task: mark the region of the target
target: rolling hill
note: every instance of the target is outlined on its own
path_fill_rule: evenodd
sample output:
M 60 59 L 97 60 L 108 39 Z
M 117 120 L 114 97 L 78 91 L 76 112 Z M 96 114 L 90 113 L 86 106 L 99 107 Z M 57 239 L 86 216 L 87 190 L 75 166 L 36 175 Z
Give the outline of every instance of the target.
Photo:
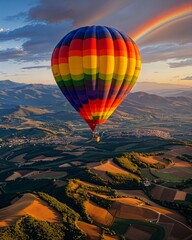
M 8 109 L 12 108 L 17 105 L 30 106 L 47 109 L 55 111 L 55 106 L 57 106 L 57 111 L 59 110 L 63 111 L 64 109 L 69 111 L 73 109 L 68 103 L 60 91 L 57 86 L 37 84 L 24 84 L 14 83 L 10 81 L 0 81 L 0 101 L 1 111 L 6 108 Z M 121 106 L 118 110 L 132 113 L 143 114 L 143 112 L 155 114 L 162 114 L 183 113 L 191 113 L 192 107 L 192 100 L 189 93 L 191 91 L 183 91 L 183 95 L 181 96 L 162 97 L 157 95 L 139 91 L 139 92 L 130 93 L 128 97 L 124 101 Z
M 92 134 L 86 123 L 79 116 L 62 95 L 57 86 L 37 84 L 19 84 L 8 81 L 0 81 L 0 221 L 0 226 L 0 239 L 5 240 L 37 239 L 41 240 L 54 239 L 62 240 L 67 239 L 73 240 L 100 239 L 110 240 L 121 239 L 151 239 L 158 240 L 170 239 L 186 240 L 192 238 L 192 204 L 192 196 L 189 192 L 192 186 L 191 175 L 192 136 L 191 132 L 192 98 L 184 92 L 189 90 L 182 89 L 183 95 L 174 95 L 178 89 L 170 90 L 170 95 L 162 96 L 147 92 L 142 89 L 129 95 L 105 124 L 98 127 L 102 140 L 98 143 L 91 141 Z

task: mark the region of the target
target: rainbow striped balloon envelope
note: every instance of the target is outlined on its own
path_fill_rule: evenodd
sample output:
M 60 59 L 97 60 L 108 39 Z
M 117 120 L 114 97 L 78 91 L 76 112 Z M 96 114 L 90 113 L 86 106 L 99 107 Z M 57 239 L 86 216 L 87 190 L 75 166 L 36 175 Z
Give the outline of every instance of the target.
M 137 47 L 133 40 L 125 34 L 113 28 L 104 26 L 85 26 L 70 32 L 65 36 L 61 40 L 56 46 L 52 55 L 52 71 L 56 81 L 63 94 L 75 109 L 87 123 L 93 132 L 97 125 L 105 122 L 125 98 L 133 87 L 138 77 L 140 71 L 141 65 L 140 55 Z

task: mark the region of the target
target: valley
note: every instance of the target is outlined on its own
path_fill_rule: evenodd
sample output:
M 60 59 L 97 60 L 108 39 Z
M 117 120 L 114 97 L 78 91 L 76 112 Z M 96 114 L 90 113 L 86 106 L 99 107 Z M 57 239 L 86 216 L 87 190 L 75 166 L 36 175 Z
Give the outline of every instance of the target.
M 14 240 L 27 239 L 38 235 L 40 239 L 104 239 L 108 240 L 117 239 L 127 239 L 148 240 L 179 239 L 188 240 L 192 238 L 192 134 L 191 130 L 192 104 L 192 98 L 175 95 L 164 97 L 149 93 L 137 92 L 130 94 L 110 119 L 98 129 L 102 140 L 98 143 L 93 142 L 91 132 L 86 124 L 64 99 L 59 91 L 54 86 L 18 84 L 4 88 L 2 83 L 0 87 L 0 227 L 0 239 Z M 38 208 L 47 213 L 42 215 Z M 26 231 L 30 226 L 31 232 Z

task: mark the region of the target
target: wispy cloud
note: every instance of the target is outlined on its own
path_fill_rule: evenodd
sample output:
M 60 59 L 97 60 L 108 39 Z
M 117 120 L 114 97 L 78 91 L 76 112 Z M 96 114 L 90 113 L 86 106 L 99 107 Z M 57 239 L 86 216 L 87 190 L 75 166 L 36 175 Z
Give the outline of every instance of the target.
M 4 19 L 7 21 L 12 21 L 16 20 L 25 19 L 27 18 L 27 12 L 21 12 L 17 14 L 16 15 L 8 16 Z
M 25 51 L 21 48 L 15 47 L 17 48 L 8 48 L 4 50 L 0 50 L 0 62 L 4 62 L 10 60 L 23 59 L 27 56 L 27 52 Z
M 20 56 L 22 58 L 19 60 L 32 61 L 36 61 L 49 60 L 51 56 L 51 53 L 56 44 L 71 28 L 71 22 L 64 22 L 66 23 L 52 24 L 36 24 L 23 26 L 23 27 L 8 31 L 4 31 L 0 32 L 0 42 L 4 42 L 10 40 L 26 40 L 22 45 L 21 49 L 25 54 L 21 54 L 21 50 L 20 50 L 21 56 L 16 48 L 15 50 L 16 55 L 15 55 L 12 48 L 13 55 L 12 53 L 13 59 L 17 58 L 18 61 Z M 11 49 L 6 49 L 1 51 L 1 61 L 11 60 Z M 6 60 L 6 50 L 8 58 Z
M 192 76 L 187 76 L 187 77 L 180 79 L 183 80 L 192 80 Z
M 56 23 L 61 22 L 67 20 L 72 20 L 75 26 L 88 25 L 104 18 L 108 15 L 113 13 L 132 2 L 134 0 L 123 0 L 119 1 L 115 0 L 105 0 L 104 2 L 101 0 L 81 0 L 79 5 L 76 0 L 57 0 L 57 4 L 51 0 L 40 0 L 39 5 L 34 7 L 30 9 L 28 16 L 28 20 L 45 21 L 51 23 Z
M 170 59 L 178 60 L 187 59 L 191 58 L 191 55 L 192 43 L 183 45 L 181 44 L 174 44 L 168 43 L 170 44 L 164 44 L 152 45 L 146 46 L 141 48 L 141 55 L 143 63 L 148 63 L 153 62 L 164 61 Z M 171 68 L 171 66 L 173 67 L 175 63 L 168 63 Z M 177 62 L 175 66 L 177 65 L 178 64 Z
M 42 69 L 43 68 L 50 69 L 50 66 L 49 65 L 43 66 L 39 65 L 41 66 L 35 66 L 23 67 L 22 69 L 26 70 L 35 69 Z
M 3 33 L 4 31 L 4 33 L 9 31 L 9 29 L 0 28 L 0 33 Z
M 168 64 L 170 68 L 174 68 L 183 67 L 192 66 L 192 58 L 187 59 L 182 61 L 176 62 L 169 62 Z

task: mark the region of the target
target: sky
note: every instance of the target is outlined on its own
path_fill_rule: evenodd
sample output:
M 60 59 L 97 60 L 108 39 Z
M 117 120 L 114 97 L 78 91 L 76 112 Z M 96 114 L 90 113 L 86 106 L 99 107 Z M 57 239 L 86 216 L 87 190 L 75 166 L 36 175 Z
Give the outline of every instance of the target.
M 8 79 L 17 82 L 32 83 L 55 84 L 50 65 L 51 54 L 54 48 L 61 38 L 70 31 L 79 27 L 91 25 L 101 25 L 110 26 L 124 32 L 136 42 L 139 48 L 142 60 L 142 67 L 138 82 L 145 82 L 168 83 L 192 86 L 192 33 L 191 29 L 192 17 L 192 0 L 96 0 L 9 0 L 1 0 L 0 17 L 0 80 L 4 80 Z

